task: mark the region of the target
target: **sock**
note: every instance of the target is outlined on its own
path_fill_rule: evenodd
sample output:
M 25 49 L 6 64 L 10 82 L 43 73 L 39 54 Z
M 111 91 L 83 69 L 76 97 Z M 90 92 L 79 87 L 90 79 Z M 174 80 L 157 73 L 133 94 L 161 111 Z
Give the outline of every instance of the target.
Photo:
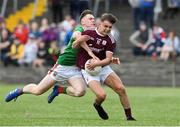
M 125 113 L 125 114 L 127 118 L 132 117 L 131 110 L 131 108 L 127 108 L 129 109 L 124 109 Z
M 67 94 L 67 90 L 66 92 L 67 87 L 63 87 L 59 86 L 58 90 L 58 94 L 59 93 Z
M 24 93 L 22 88 L 21 90 L 20 88 L 19 94 L 22 95 Z
M 94 105 L 99 106 L 101 106 L 95 102 L 94 101 Z

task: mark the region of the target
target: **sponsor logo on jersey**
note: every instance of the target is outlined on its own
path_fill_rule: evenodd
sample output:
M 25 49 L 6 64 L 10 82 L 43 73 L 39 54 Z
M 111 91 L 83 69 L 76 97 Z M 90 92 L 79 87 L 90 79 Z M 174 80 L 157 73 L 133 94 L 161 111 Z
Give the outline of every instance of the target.
M 99 45 L 102 40 L 99 38 L 97 38 L 97 42 L 95 42 Z
M 103 40 L 102 43 L 102 45 L 106 45 L 107 41 L 105 40 Z

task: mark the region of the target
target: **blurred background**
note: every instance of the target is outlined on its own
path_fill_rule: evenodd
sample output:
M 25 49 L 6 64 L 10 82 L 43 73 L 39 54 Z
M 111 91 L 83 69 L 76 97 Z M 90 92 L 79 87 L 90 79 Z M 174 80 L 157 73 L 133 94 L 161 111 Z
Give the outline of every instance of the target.
M 112 65 L 115 71 L 119 75 L 126 86 L 161 86 L 176 87 L 180 86 L 180 39 L 180 21 L 180 0 L 0 0 L 0 63 L 0 82 L 11 83 L 23 83 L 36 82 L 40 81 L 42 77 L 46 75 L 47 71 L 56 61 L 59 54 L 63 52 L 72 34 L 72 32 L 75 27 L 79 23 L 78 18 L 81 12 L 85 9 L 91 9 L 96 17 L 96 23 L 98 24 L 100 15 L 105 12 L 110 12 L 117 16 L 119 20 L 112 29 L 112 34 L 117 42 L 115 56 L 119 57 L 122 65 Z

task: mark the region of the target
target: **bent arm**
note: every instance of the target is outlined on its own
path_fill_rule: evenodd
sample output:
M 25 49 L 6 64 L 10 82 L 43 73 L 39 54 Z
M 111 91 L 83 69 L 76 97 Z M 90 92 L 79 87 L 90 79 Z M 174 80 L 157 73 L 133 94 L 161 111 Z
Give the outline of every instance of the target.
M 80 36 L 77 38 L 76 39 L 73 43 L 72 47 L 75 48 L 77 48 L 82 42 L 86 42 L 86 41 L 90 40 L 90 36 L 86 35 L 81 35 L 83 36 Z
M 79 45 L 83 48 L 84 48 L 89 55 L 90 56 L 94 59 L 100 60 L 99 59 L 99 58 L 95 56 L 91 49 L 89 48 L 86 42 L 83 42 Z
M 95 63 L 94 62 L 94 67 L 98 66 L 102 66 L 109 65 L 111 62 L 113 54 L 114 53 L 110 51 L 106 51 L 106 58 Z

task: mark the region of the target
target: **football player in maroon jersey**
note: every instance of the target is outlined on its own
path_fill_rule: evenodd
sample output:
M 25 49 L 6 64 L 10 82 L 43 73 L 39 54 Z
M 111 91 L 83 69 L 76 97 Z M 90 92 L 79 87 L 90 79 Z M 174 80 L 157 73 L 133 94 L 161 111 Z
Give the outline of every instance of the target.
M 108 115 L 105 111 L 102 106 L 102 104 L 106 97 L 106 94 L 104 90 L 101 86 L 101 82 L 105 84 L 114 90 L 119 96 L 120 101 L 124 109 L 127 121 L 128 120 L 135 120 L 132 116 L 131 109 L 125 88 L 121 80 L 117 75 L 110 67 L 109 65 L 111 61 L 115 47 L 115 43 L 116 44 L 114 40 L 110 35 L 111 30 L 113 25 L 116 21 L 117 20 L 115 16 L 111 14 L 107 13 L 106 13 L 102 15 L 100 25 L 94 30 L 87 30 L 83 32 L 81 37 L 77 40 L 74 42 L 75 47 L 79 44 L 86 41 L 86 42 L 89 47 L 93 52 L 99 59 L 98 61 L 91 63 L 88 64 L 88 69 L 92 69 L 97 66 L 102 66 L 102 68 L 99 74 L 95 76 L 93 76 L 86 72 L 84 69 L 85 64 L 87 60 L 91 58 L 86 51 L 82 48 L 80 50 L 77 60 L 77 66 L 82 69 L 81 70 L 84 78 L 86 82 L 92 91 L 95 93 L 96 97 L 94 104 L 94 106 L 97 111 L 99 115 L 102 119 L 108 119 Z

